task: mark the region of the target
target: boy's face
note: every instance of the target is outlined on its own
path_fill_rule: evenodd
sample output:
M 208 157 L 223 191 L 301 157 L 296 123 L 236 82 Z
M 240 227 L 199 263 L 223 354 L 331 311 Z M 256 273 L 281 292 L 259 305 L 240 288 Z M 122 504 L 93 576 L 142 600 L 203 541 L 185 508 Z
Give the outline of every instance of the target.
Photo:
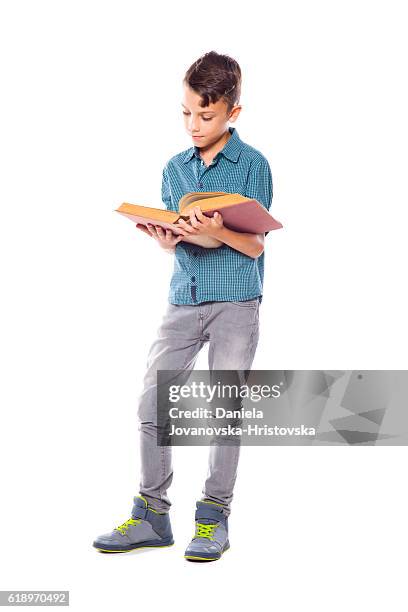
M 211 103 L 205 107 L 200 106 L 201 97 L 188 86 L 183 83 L 182 109 L 186 131 L 192 139 L 194 145 L 198 147 L 207 147 L 218 140 L 227 130 L 229 121 L 234 122 L 239 114 L 241 107 L 236 104 L 228 115 L 226 102 L 222 99 L 215 103 Z

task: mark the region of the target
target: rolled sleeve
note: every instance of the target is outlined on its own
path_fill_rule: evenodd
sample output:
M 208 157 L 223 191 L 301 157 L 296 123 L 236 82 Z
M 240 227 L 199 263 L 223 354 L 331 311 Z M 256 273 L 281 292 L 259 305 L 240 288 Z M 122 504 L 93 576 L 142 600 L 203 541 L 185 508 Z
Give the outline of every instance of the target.
M 266 158 L 263 158 L 253 166 L 249 174 L 246 189 L 245 196 L 256 199 L 261 204 L 269 211 L 271 206 L 273 195 L 273 185 L 271 169 Z M 265 232 L 266 236 L 269 232 Z

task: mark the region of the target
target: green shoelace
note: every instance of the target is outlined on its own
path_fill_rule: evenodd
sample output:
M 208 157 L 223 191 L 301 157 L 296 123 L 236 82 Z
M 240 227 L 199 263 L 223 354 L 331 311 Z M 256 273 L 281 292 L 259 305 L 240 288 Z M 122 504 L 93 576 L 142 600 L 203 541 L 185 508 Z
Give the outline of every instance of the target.
M 219 525 L 215 524 L 208 524 L 196 523 L 196 533 L 194 537 L 195 538 L 207 538 L 210 540 L 214 540 L 214 529 Z
M 142 519 L 133 519 L 131 518 L 125 522 L 121 525 L 115 528 L 117 530 L 123 535 L 125 535 L 125 534 L 131 525 L 136 525 L 140 523 Z

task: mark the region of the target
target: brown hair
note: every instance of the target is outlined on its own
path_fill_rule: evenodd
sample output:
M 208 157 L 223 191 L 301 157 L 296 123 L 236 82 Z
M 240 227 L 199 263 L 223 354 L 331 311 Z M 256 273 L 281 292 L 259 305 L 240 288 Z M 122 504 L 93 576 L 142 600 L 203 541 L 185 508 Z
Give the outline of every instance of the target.
M 210 51 L 202 56 L 190 66 L 184 77 L 183 82 L 201 96 L 200 107 L 207 107 L 210 103 L 215 103 L 222 98 L 227 103 L 227 112 L 229 113 L 235 104 L 239 102 L 241 91 L 241 70 L 238 63 L 233 59 L 226 55 L 221 55 L 214 51 Z

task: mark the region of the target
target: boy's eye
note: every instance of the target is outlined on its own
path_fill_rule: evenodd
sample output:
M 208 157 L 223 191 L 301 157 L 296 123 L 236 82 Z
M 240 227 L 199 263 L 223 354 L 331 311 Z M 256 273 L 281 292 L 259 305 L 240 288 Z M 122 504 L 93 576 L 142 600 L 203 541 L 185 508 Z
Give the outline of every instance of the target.
M 207 118 L 203 117 L 204 122 L 205 121 L 209 121 L 212 120 L 213 117 Z M 187 116 L 187 115 L 191 114 L 190 113 L 183 111 L 183 114 Z

